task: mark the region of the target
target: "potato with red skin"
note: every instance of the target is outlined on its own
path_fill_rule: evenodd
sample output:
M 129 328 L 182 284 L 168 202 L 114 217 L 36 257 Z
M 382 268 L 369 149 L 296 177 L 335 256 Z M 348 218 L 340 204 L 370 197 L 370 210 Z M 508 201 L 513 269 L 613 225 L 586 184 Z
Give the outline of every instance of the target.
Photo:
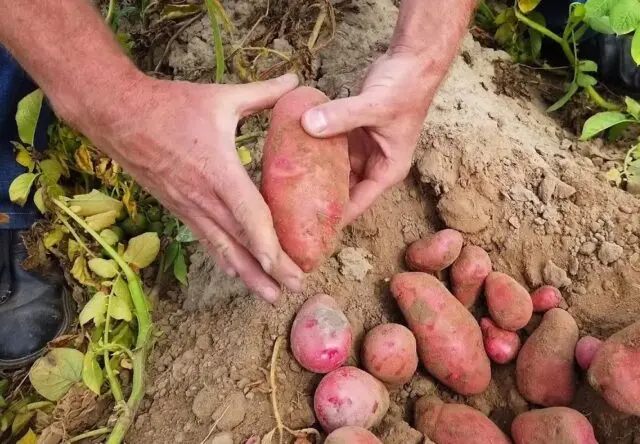
M 352 331 L 348 320 L 334 299 L 327 295 L 319 294 L 307 300 L 299 310 L 293 323 L 291 333 L 291 346 L 294 357 L 301 366 L 309 371 L 322 374 L 331 372 L 345 363 L 349 356 L 352 343 Z
M 640 416 L 640 320 L 616 333 L 604 341 L 595 355 L 588 372 L 588 378 L 590 385 L 601 394 L 608 404 L 622 412 L 633 415 Z
M 589 369 L 596 354 L 602 345 L 602 341 L 592 336 L 584 336 L 577 342 L 575 350 L 575 357 L 577 362 L 581 369 L 585 371 Z
M 428 274 L 415 272 L 396 274 L 391 280 L 391 291 L 417 341 L 420 360 L 430 373 L 446 385 L 460 394 L 467 395 L 481 393 L 487 388 L 491 378 L 490 362 L 484 349 L 480 327 L 472 315 L 447 289 L 438 279 Z
M 527 290 L 514 279 L 506 274 L 498 272 L 491 272 L 488 276 L 485 282 L 485 294 L 488 309 L 492 319 L 500 328 L 511 331 L 515 331 L 522 328 L 527 325 L 533 314 L 533 305 L 531 299 Z
M 407 264 L 411 270 L 432 273 L 436 273 L 443 270 L 451 265 L 458 257 L 461 251 L 464 240 L 462 235 L 458 231 L 450 229 L 446 229 L 437 232 L 430 237 L 416 241 L 409 246 L 406 253 L 406 260 Z
M 415 428 L 437 444 L 511 444 L 510 440 L 489 418 L 479 411 L 463 404 L 445 404 L 438 398 L 434 396 L 423 396 L 415 405 Z
M 460 254 L 451 267 L 450 272 L 450 276 L 452 287 L 452 293 L 465 307 L 469 308 L 474 305 L 481 293 L 486 279 L 489 274 L 492 270 L 492 263 L 490 258 L 485 250 L 476 246 L 470 245 L 464 247 Z
M 566 407 L 552 407 L 525 412 L 517 416 L 514 420 L 511 427 L 512 437 L 516 444 L 598 444 L 592 427 L 587 418 L 577 411 Z
M 409 329 L 399 324 L 388 323 L 377 326 L 366 334 L 362 347 L 362 359 L 364 367 L 371 375 L 384 382 L 393 385 L 401 385 L 411 380 L 417 369 L 418 364 L 417 347 L 415 338 Z
M 530 402 L 548 407 L 568 405 L 573 401 L 576 389 L 576 375 L 574 369 L 574 352 L 578 339 L 579 333 L 577 325 L 572 316 L 564 310 L 556 308 L 546 312 L 539 326 L 527 340 L 521 349 L 516 362 L 516 378 L 518 390 L 523 397 Z
M 557 288 L 549 285 L 545 285 L 537 289 L 531 294 L 531 298 L 533 305 L 533 312 L 545 312 L 553 308 L 558 308 L 563 300 L 560 290 Z
M 345 426 L 334 431 L 328 436 L 324 442 L 324 444 L 383 444 L 378 438 L 365 428 L 354 426 Z
M 390 403 L 389 394 L 385 386 L 371 375 L 357 368 L 346 366 L 337 369 L 323 377 L 315 391 L 314 398 L 314 409 L 316 417 L 324 430 L 328 433 L 345 426 L 356 426 L 368 429 L 378 424 L 387 412 Z
M 489 318 L 485 317 L 481 319 L 480 324 L 483 336 L 483 341 L 487 354 L 492 361 L 502 365 L 510 362 L 517 356 L 521 346 L 521 342 L 520 338 L 516 332 L 508 331 L 500 328 Z
M 283 249 L 304 272 L 311 272 L 333 251 L 342 223 L 343 214 L 349 199 L 349 187 L 350 167 L 347 136 L 343 135 L 320 139 L 309 136 L 304 130 L 300 122 L 302 114 L 309 109 L 328 101 L 327 97 L 316 88 L 300 87 L 281 97 L 273 109 L 271 123 L 265 142 L 262 163 L 262 180 L 261 191 L 271 212 L 275 229 Z

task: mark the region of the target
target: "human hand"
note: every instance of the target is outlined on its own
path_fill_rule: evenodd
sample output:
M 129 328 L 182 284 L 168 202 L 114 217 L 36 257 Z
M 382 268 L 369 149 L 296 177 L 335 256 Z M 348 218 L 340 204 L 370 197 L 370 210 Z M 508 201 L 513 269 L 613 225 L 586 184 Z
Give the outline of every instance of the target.
M 157 80 L 145 77 L 133 86 L 119 118 L 105 125 L 78 125 L 97 146 L 116 159 L 137 182 L 148 190 L 168 209 L 185 223 L 214 253 L 219 266 L 230 276 L 239 276 L 253 290 L 273 304 L 279 297 L 281 283 L 295 291 L 301 290 L 303 273 L 282 250 L 275 232 L 269 208 L 241 164 L 235 148 L 235 131 L 240 118 L 273 106 L 279 97 L 296 87 L 298 80 L 294 74 L 272 80 L 244 85 L 211 85 Z
M 372 64 L 367 74 L 359 95 L 326 103 L 307 111 L 302 118 L 303 127 L 312 136 L 322 138 L 348 132 L 351 169 L 351 179 L 350 202 L 346 211 L 344 222 L 348 224 L 363 212 L 387 189 L 405 178 L 409 171 L 416 143 L 429 106 L 443 75 L 439 70 L 435 70 L 424 58 L 410 52 L 398 52 L 394 54 L 385 54 Z

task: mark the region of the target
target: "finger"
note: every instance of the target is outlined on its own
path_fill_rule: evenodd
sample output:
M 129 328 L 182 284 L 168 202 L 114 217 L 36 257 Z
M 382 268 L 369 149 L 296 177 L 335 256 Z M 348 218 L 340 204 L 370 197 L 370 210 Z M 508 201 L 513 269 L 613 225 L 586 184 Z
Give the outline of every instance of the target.
M 250 83 L 234 87 L 231 97 L 242 116 L 249 115 L 265 109 L 272 108 L 280 97 L 290 91 L 296 88 L 299 82 L 298 75 L 291 73 L 270 80 Z
M 343 219 L 343 224 L 348 225 L 370 207 L 379 196 L 386 190 L 387 186 L 371 179 L 365 179 L 351 188 L 350 193 L 350 201 L 345 211 L 345 215 Z
M 343 134 L 360 127 L 375 126 L 379 124 L 382 117 L 384 117 L 385 110 L 380 103 L 363 94 L 358 96 L 331 101 L 313 108 L 305 112 L 302 117 L 301 123 L 307 133 L 312 136 L 321 138 L 334 136 L 338 134 Z
M 217 266 L 227 275 L 232 278 L 237 277 L 237 273 L 235 269 L 225 257 L 221 255 L 218 251 L 214 249 L 210 243 L 206 239 L 202 238 L 199 240 L 208 251 L 213 252 L 215 261 Z

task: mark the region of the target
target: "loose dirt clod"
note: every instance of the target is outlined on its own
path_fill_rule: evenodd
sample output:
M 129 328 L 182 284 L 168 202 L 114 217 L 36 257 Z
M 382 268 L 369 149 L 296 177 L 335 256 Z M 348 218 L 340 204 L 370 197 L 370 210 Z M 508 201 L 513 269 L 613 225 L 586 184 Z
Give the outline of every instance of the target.
M 615 243 L 609 242 L 604 242 L 600 248 L 598 252 L 598 257 L 603 264 L 608 265 L 616 261 L 622 256 L 623 252 L 623 248 Z

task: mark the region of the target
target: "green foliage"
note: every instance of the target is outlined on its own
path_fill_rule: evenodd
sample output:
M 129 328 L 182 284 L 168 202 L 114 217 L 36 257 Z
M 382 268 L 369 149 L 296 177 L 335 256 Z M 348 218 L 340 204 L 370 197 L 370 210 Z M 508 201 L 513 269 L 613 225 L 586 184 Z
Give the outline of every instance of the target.
M 38 393 L 45 398 L 51 401 L 56 401 L 66 394 L 73 384 L 81 381 L 84 354 L 78 350 L 67 348 L 54 348 L 34 363 L 29 372 L 29 377 L 31 384 Z
M 539 58 L 542 46 L 542 35 L 536 30 L 524 24 L 519 21 L 513 8 L 507 8 L 501 12 L 495 17 L 494 24 L 497 28 L 495 32 L 494 38 L 510 55 L 517 63 L 529 63 L 533 62 Z M 534 11 L 527 16 L 534 22 L 539 24 L 544 27 L 545 23 L 544 16 L 538 12 Z
M 39 89 L 38 89 L 23 98 L 18 104 L 16 116 L 16 122 L 19 136 L 22 142 L 28 145 L 32 146 L 34 142 L 35 133 L 44 98 L 43 92 Z

